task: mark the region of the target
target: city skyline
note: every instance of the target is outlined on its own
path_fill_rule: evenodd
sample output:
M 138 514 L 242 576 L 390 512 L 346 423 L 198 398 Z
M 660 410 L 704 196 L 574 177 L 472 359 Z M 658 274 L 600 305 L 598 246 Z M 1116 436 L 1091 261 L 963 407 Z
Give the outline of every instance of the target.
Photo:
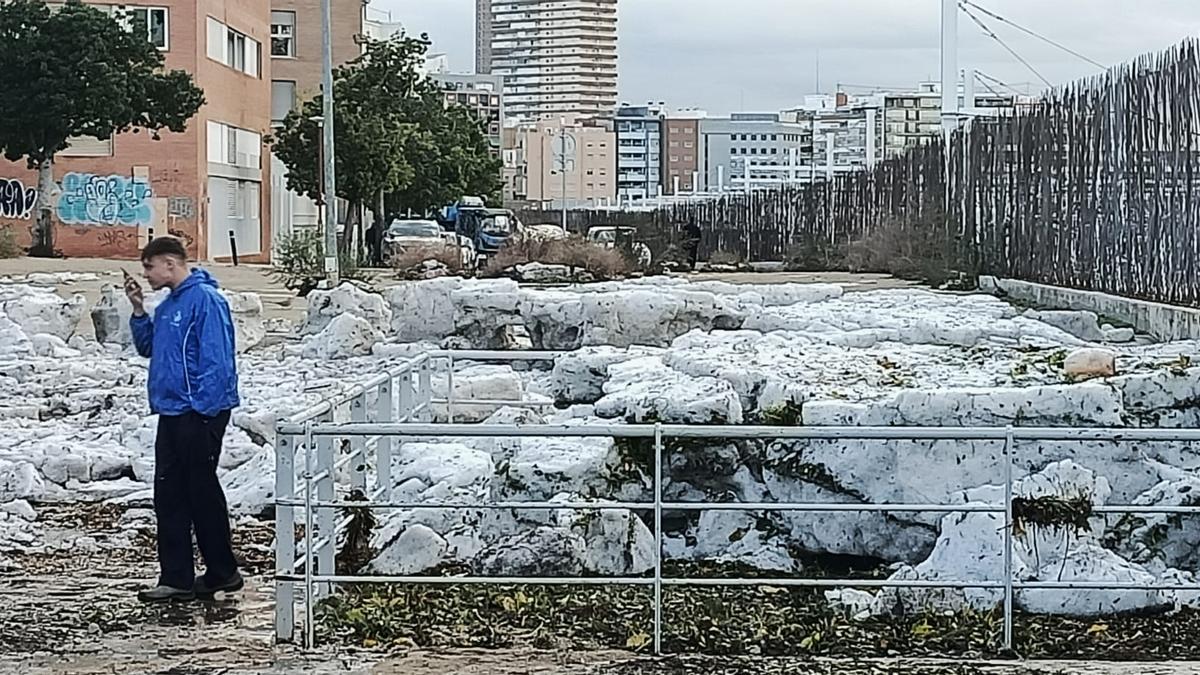
M 904 89 L 938 76 L 939 3 L 934 0 L 895 2 L 888 0 L 806 0 L 802 6 L 792 0 L 749 0 L 730 16 L 725 0 L 620 0 L 620 100 L 637 105 L 653 100 L 677 107 L 701 107 L 717 115 L 737 110 L 775 110 L 797 105 L 807 93 L 831 93 L 839 83 L 853 94 L 870 87 Z M 1200 34 L 1200 6 L 1186 0 L 1157 0 L 1134 4 L 1118 0 L 1056 0 L 1052 8 L 1035 0 L 1007 0 L 1002 4 L 978 0 L 979 4 L 1105 64 L 1115 64 L 1147 51 L 1159 51 L 1190 35 Z M 413 33 L 429 32 L 437 51 L 448 53 L 452 70 L 466 72 L 474 69 L 475 0 L 374 0 L 373 8 L 389 12 Z M 1045 85 L 965 16 L 960 19 L 962 68 L 975 68 L 1010 84 L 1036 92 Z M 984 15 L 995 31 L 1055 85 L 1098 73 L 1099 69 Z

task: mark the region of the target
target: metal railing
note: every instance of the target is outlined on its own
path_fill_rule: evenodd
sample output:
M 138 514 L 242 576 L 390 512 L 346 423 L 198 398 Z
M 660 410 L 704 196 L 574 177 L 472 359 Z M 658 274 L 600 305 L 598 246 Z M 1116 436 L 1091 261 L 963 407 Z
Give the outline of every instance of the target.
M 800 587 L 972 589 L 1003 590 L 1003 643 L 1006 650 L 1013 649 L 1014 594 L 1019 590 L 1200 590 L 1200 583 L 1129 583 L 1074 581 L 1017 582 L 1013 578 L 1013 445 L 1019 441 L 1200 442 L 1200 429 L 1021 427 L 837 427 L 720 426 L 657 424 L 511 425 L 454 423 L 453 364 L 468 361 L 545 361 L 558 356 L 550 352 L 438 351 L 426 353 L 276 425 L 276 640 L 290 641 L 295 639 L 296 584 L 303 584 L 305 646 L 315 644 L 313 602 L 327 595 L 334 584 L 365 583 L 442 584 L 640 585 L 653 587 L 653 645 L 656 655 L 662 652 L 662 590 L 664 586 L 781 586 Z M 694 512 L 707 510 L 872 513 L 994 513 L 1003 515 L 1003 565 L 1001 581 L 795 578 L 705 578 L 663 577 L 663 511 Z M 777 440 L 922 440 L 1002 441 L 1004 504 L 765 502 L 672 502 L 663 500 L 664 439 Z M 345 523 L 334 523 L 334 510 L 347 507 L 418 510 L 652 510 L 655 551 L 653 577 L 585 577 L 340 575 L 335 572 L 336 533 Z M 394 441 L 428 437 L 451 438 L 609 437 L 615 439 L 653 439 L 653 501 L 614 501 L 414 502 L 393 500 L 390 469 Z M 1200 506 L 1145 506 L 1129 504 L 1093 507 L 1093 514 L 1200 514 Z M 433 360 L 447 360 L 447 397 L 433 398 L 431 382 Z M 337 499 L 334 486 L 339 468 L 351 467 L 348 488 L 360 490 L 365 500 Z M 305 527 L 302 537 L 305 564 L 297 561 L 294 509 L 302 507 Z M 294 457 L 301 438 L 304 451 L 302 496 L 297 496 Z M 471 405 L 538 407 L 544 401 L 459 401 Z M 368 493 L 366 462 L 374 449 L 376 484 Z M 349 456 L 338 459 L 334 439 L 349 439 Z M 427 421 L 438 404 L 445 406 L 446 424 Z M 367 399 L 374 391 L 377 403 L 375 420 L 366 419 Z M 333 417 L 341 407 L 349 407 L 350 422 L 334 423 Z

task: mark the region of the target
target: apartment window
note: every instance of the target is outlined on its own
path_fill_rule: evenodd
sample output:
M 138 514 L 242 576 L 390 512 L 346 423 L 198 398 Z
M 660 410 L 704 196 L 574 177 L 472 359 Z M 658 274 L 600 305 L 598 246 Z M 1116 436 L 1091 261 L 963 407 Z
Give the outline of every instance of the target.
M 260 45 L 257 41 L 231 28 L 214 18 L 209 17 L 207 27 L 207 47 L 206 52 L 208 57 L 252 77 L 259 77 Z
M 671 155 L 670 157 L 670 161 L 673 162 L 678 162 L 679 160 L 679 156 L 675 155 Z
M 272 122 L 281 122 L 290 111 L 294 109 L 296 101 L 296 82 L 292 81 L 287 81 L 277 80 L 272 82 L 272 96 L 271 100 Z
M 164 51 L 169 49 L 168 9 L 163 7 L 132 7 L 125 10 L 126 14 L 119 22 L 128 29 L 138 34 L 143 34 L 158 49 Z
M 776 134 L 772 134 L 770 139 L 771 141 L 775 141 L 777 140 L 777 136 Z
M 684 143 L 684 147 L 687 148 L 693 148 L 695 144 L 691 141 L 685 141 Z
M 271 56 L 276 57 L 294 58 L 296 54 L 295 45 L 295 12 L 287 11 L 271 11 Z
M 67 139 L 70 147 L 58 152 L 59 156 L 66 157 L 107 157 L 113 155 L 113 137 L 103 141 L 95 137 L 80 136 Z
M 681 142 L 677 141 L 673 140 L 674 141 L 670 141 L 670 147 L 674 148 L 678 148 Z
M 685 162 L 689 162 L 694 161 L 694 156 L 692 155 L 685 155 L 684 158 L 683 158 Z

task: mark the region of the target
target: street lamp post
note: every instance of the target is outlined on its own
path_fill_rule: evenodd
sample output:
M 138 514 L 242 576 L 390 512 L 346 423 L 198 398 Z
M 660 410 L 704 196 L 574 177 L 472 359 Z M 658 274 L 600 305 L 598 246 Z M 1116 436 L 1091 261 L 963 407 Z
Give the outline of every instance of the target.
M 322 0 L 322 91 L 324 123 L 321 127 L 322 131 L 322 154 L 321 163 L 323 175 L 324 208 L 325 270 L 331 288 L 336 287 L 339 282 L 339 267 L 337 233 L 337 208 L 334 153 L 334 100 L 332 43 L 331 28 L 332 19 L 331 0 Z

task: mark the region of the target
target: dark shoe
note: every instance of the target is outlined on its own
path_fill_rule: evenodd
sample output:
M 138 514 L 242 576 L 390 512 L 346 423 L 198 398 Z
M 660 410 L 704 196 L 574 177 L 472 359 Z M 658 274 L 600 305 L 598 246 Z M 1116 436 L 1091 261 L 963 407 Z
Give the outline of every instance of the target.
M 193 600 L 196 597 L 194 591 L 190 589 L 182 589 L 164 585 L 158 585 L 158 586 L 138 592 L 138 598 L 141 602 L 150 603 L 178 601 L 180 602 Z
M 240 573 L 235 571 L 232 577 L 223 582 L 210 585 L 206 580 L 204 576 L 197 577 L 194 583 L 193 590 L 195 596 L 210 598 L 218 592 L 231 593 L 241 590 L 244 586 L 244 581 Z

